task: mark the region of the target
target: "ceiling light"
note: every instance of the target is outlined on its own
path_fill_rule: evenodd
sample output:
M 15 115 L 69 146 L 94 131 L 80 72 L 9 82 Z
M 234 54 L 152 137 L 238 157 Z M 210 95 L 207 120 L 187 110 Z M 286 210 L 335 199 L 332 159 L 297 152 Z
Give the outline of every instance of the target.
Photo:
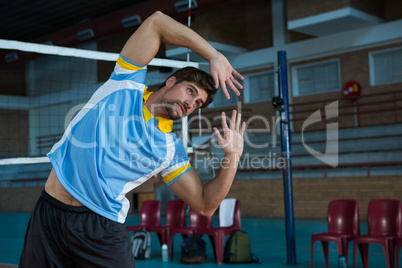
M 84 30 L 77 33 L 77 38 L 81 41 L 89 39 L 94 37 L 95 35 L 92 29 L 90 28 L 85 30 Z
M 140 17 L 137 13 L 136 15 L 130 17 L 124 18 L 121 21 L 124 28 L 127 28 L 141 24 L 141 22 L 142 22 Z
M 186 11 L 188 11 L 189 5 L 188 6 L 189 2 L 186 0 L 182 1 L 175 2 L 174 5 L 176 12 L 180 13 Z M 191 0 L 191 9 L 199 7 L 196 1 L 196 0 Z
M 19 58 L 17 53 L 15 52 L 11 53 L 6 54 L 4 58 L 7 63 L 9 63 L 17 61 Z

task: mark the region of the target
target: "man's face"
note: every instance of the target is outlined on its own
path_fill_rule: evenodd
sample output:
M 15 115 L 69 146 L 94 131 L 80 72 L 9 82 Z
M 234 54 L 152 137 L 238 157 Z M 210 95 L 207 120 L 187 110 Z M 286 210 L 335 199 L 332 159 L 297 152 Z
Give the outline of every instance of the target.
M 199 108 L 204 104 L 207 99 L 207 95 L 206 91 L 198 86 L 194 83 L 185 81 L 175 84 L 175 79 L 172 83 L 167 81 L 166 85 L 168 88 L 165 92 L 163 96 L 163 107 L 166 113 L 167 117 L 173 120 L 177 120 L 182 118 L 192 113 L 195 109 Z

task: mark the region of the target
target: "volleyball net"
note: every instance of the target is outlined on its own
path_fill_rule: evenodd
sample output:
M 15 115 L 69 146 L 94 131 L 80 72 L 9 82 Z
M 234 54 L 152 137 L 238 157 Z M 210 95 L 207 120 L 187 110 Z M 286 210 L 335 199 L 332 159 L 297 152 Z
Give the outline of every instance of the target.
M 110 77 L 119 54 L 96 51 L 96 44 L 88 44 L 79 48 L 71 48 L 14 41 L 0 39 L 0 53 L 2 57 L 0 68 L 0 116 L 0 165 L 36 163 L 45 163 L 49 161 L 45 155 L 62 136 L 66 127 L 73 117 L 83 106 L 97 89 Z M 150 90 L 158 88 L 168 76 L 178 69 L 186 66 L 190 66 L 207 69 L 207 64 L 193 62 L 154 58 L 149 65 L 146 83 Z

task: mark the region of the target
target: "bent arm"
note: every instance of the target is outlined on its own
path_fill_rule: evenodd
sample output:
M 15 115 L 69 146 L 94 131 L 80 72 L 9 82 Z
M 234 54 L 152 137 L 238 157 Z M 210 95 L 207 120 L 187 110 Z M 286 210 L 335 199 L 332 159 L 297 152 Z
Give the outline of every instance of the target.
M 156 55 L 159 49 L 161 42 L 179 46 L 188 47 L 207 60 L 211 60 L 217 52 L 210 44 L 195 32 L 186 26 L 174 20 L 161 12 L 157 11 L 154 14 L 147 18 L 128 40 L 122 50 L 123 56 L 136 63 L 142 65 L 147 65 Z
M 202 181 L 200 177 L 194 169 L 192 169 L 185 174 L 178 180 L 171 185 L 170 188 L 174 193 L 194 210 L 200 214 L 209 216 L 213 214 L 229 191 L 234 179 L 237 169 L 239 157 L 233 155 L 224 158 L 224 162 L 217 175 L 214 179 L 205 184 Z
M 173 45 L 189 48 L 209 62 L 211 74 L 214 79 L 216 88 L 220 84 L 225 96 L 229 98 L 226 88 L 226 83 L 238 96 L 240 93 L 237 88 L 242 88 L 242 85 L 234 78 L 244 79 L 236 70 L 234 70 L 226 58 L 226 57 L 213 48 L 208 42 L 190 28 L 174 20 L 161 12 L 158 11 L 146 19 L 127 41 L 121 52 L 124 57 L 133 62 L 140 65 L 147 65 L 156 55 L 162 42 Z
M 243 146 L 244 140 L 243 135 L 245 131 L 245 122 L 241 123 L 241 115 L 233 111 L 229 127 L 226 122 L 226 117 L 225 113 L 222 113 L 222 119 L 223 137 L 217 129 L 214 130 L 219 144 L 225 152 L 225 156 L 220 163 L 221 163 L 221 167 L 216 177 L 212 180 L 205 184 L 202 181 L 198 174 L 193 169 L 184 174 L 184 175 L 170 186 L 170 189 L 180 198 L 196 211 L 203 215 L 212 215 L 229 191 L 234 179 L 239 161 L 243 151 Z

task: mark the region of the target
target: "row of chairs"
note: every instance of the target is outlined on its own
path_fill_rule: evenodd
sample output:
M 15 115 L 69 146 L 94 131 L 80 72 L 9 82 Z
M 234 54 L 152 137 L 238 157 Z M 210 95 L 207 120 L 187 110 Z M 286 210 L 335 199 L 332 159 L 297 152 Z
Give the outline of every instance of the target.
M 174 234 L 181 234 L 183 238 L 192 235 L 208 235 L 214 250 L 215 257 L 218 264 L 222 264 L 223 258 L 224 241 L 225 237 L 235 230 L 241 230 L 241 217 L 240 212 L 241 208 L 241 204 L 240 200 L 232 199 L 224 199 L 219 207 L 219 227 L 213 227 L 212 216 L 202 216 L 190 208 L 189 223 L 187 227 L 186 214 L 186 204 L 181 200 L 172 200 L 168 201 L 166 209 L 166 220 L 165 225 L 161 226 L 161 201 L 157 200 L 148 200 L 143 202 L 141 210 L 141 225 L 127 226 L 128 232 L 134 232 L 141 229 L 147 230 L 149 232 L 156 233 L 161 244 L 168 245 L 170 259 L 173 259 Z M 227 210 L 233 210 L 229 223 L 227 223 Z
M 333 242 L 336 244 L 339 256 L 344 256 L 347 264 L 348 254 L 348 246 L 349 242 L 353 241 L 353 258 L 354 268 L 356 268 L 356 262 L 357 248 L 359 250 L 364 268 L 368 267 L 369 244 L 380 244 L 383 248 L 385 257 L 388 268 L 395 268 L 395 248 L 396 246 L 397 268 L 399 268 L 400 249 L 402 246 L 402 209 L 401 202 L 397 200 L 386 199 L 372 200 L 369 203 L 367 219 L 368 229 L 368 234 L 360 234 L 360 229 L 358 203 L 356 200 L 343 200 L 334 200 L 329 203 L 328 212 L 328 232 L 315 234 L 311 235 L 311 268 L 314 268 L 314 242 L 321 241 L 323 249 L 326 266 L 328 268 L 328 242 Z

